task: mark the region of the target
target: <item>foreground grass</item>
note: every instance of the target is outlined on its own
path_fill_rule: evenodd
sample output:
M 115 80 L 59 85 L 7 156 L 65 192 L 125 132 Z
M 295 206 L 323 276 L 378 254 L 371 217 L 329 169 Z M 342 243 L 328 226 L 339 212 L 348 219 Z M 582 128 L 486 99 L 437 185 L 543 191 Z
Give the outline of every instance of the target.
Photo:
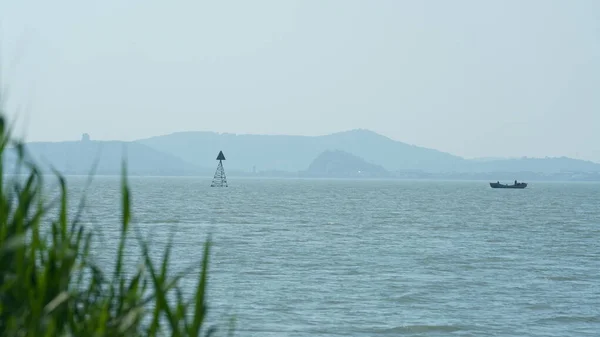
M 184 300 L 179 284 L 182 275 L 171 276 L 167 266 L 172 244 L 167 245 L 161 264 L 156 267 L 151 260 L 147 244 L 137 237 L 143 256 L 143 267 L 128 278 L 124 272 L 124 250 L 130 240 L 130 193 L 124 165 L 121 186 L 121 229 L 114 270 L 108 273 L 95 264 L 89 257 L 93 234 L 79 222 L 83 203 L 75 214 L 70 214 L 67 207 L 69 192 L 65 178 L 56 173 L 60 188 L 58 199 L 48 201 L 44 199 L 42 174 L 36 166 L 26 160 L 26 150 L 23 144 L 12 140 L 4 116 L 0 113 L 0 336 L 163 336 L 209 336 L 218 332 L 214 326 L 207 329 L 205 319 L 207 311 L 206 294 L 210 241 L 206 242 L 192 300 Z M 8 180 L 3 164 L 9 147 L 17 149 L 19 166 L 27 169 L 27 179 Z

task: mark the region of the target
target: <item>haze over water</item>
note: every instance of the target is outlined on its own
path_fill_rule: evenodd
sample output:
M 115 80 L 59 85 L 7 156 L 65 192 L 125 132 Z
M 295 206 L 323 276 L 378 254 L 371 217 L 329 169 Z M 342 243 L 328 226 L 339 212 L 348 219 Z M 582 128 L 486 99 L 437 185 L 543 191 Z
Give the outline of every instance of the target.
M 171 231 L 175 231 L 172 265 L 173 274 L 200 260 L 204 241 L 210 232 L 215 243 L 210 265 L 209 304 L 213 323 L 235 314 L 238 336 L 597 336 L 600 331 L 600 184 L 536 183 L 524 190 L 493 190 L 484 182 L 465 182 L 231 179 L 229 189 L 210 188 L 210 178 L 131 178 L 136 226 L 153 241 L 152 249 L 157 259 Z M 108 267 L 114 258 L 119 219 L 119 179 L 115 177 L 97 177 L 89 192 L 89 209 L 85 217 L 103 234 L 103 243 L 95 248 L 94 257 Z M 75 190 L 83 186 L 84 178 L 70 177 L 70 182 Z M 129 262 L 137 261 L 138 251 L 131 245 Z M 194 285 L 191 277 L 185 280 L 191 292 Z

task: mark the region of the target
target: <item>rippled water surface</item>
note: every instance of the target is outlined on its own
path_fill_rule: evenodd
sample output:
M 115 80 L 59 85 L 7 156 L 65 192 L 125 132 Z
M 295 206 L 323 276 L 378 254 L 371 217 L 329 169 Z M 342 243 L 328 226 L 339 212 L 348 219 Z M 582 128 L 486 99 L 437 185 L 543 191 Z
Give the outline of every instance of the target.
M 131 178 L 136 226 L 153 241 L 152 250 L 158 257 L 171 231 L 175 231 L 175 249 L 172 264 L 173 271 L 183 270 L 201 259 L 203 242 L 211 232 L 214 243 L 211 265 L 209 300 L 213 322 L 235 315 L 237 336 L 600 336 L 600 184 L 566 183 L 532 183 L 526 190 L 493 190 L 484 182 L 454 182 L 279 180 L 230 179 L 230 188 L 210 188 L 210 178 L 135 178 Z M 85 218 L 102 232 L 102 244 L 95 249 L 96 258 L 108 266 L 114 258 L 114 243 L 119 227 L 119 178 L 98 176 L 88 192 L 88 208 Z M 71 177 L 71 185 L 78 189 L 84 185 L 85 178 Z M 190 291 L 195 284 L 191 277 L 184 280 Z M 137 252 L 132 248 L 129 258 L 135 262 Z

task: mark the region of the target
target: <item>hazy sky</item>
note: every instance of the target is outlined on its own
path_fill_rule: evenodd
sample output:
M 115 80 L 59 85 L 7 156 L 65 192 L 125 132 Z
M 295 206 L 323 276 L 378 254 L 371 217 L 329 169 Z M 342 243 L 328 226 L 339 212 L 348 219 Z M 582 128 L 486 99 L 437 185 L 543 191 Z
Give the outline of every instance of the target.
M 369 0 L 177 1 L 140 0 L 66 1 L 0 0 L 0 29 L 3 83 L 9 86 L 8 107 L 13 115 L 19 110 L 17 129 L 26 133 L 26 140 L 75 140 L 88 131 L 93 139 L 131 140 L 179 131 L 204 130 L 219 132 L 318 135 L 358 128 L 370 129 L 394 139 L 470 157 L 491 156 L 567 156 L 600 161 L 600 0 L 431 1 Z

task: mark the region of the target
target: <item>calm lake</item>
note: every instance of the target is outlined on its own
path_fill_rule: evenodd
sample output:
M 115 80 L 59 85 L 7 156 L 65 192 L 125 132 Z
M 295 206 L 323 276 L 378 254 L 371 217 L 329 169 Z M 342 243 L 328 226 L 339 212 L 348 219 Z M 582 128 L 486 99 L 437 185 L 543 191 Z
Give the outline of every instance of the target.
M 600 183 L 531 183 L 526 190 L 494 190 L 485 182 L 464 182 L 238 179 L 231 177 L 229 188 L 210 188 L 211 177 L 131 177 L 135 227 L 152 242 L 152 252 L 158 259 L 171 232 L 175 232 L 171 267 L 174 273 L 186 269 L 201 259 L 203 244 L 210 233 L 214 242 L 210 265 L 209 298 L 211 323 L 226 324 L 228 317 L 236 317 L 236 336 L 600 336 Z M 84 217 L 100 234 L 93 256 L 107 268 L 114 259 L 120 216 L 119 177 L 96 177 L 88 192 L 88 206 Z M 83 177 L 69 177 L 70 188 L 81 191 L 87 179 Z M 133 271 L 139 254 L 133 244 L 128 256 Z M 187 290 L 194 290 L 194 275 L 183 280 Z

